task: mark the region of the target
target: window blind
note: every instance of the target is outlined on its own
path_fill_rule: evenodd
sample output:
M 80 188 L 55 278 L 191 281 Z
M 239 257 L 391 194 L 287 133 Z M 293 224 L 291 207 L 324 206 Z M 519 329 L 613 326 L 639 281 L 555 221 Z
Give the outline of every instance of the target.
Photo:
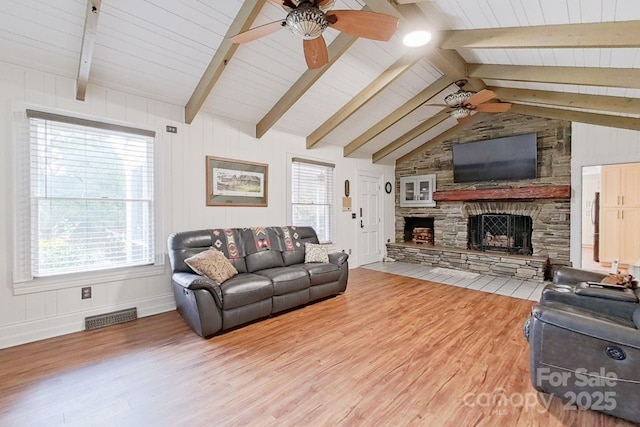
M 292 158 L 292 197 L 291 201 L 292 213 L 292 225 L 301 226 L 312 226 L 315 230 L 321 243 L 328 243 L 333 241 L 333 188 L 334 168 L 333 164 L 298 158 Z
M 87 121 L 28 110 L 26 115 L 29 119 L 30 242 L 31 274 L 35 278 L 67 273 L 121 267 L 154 264 L 154 134 L 147 131 Z

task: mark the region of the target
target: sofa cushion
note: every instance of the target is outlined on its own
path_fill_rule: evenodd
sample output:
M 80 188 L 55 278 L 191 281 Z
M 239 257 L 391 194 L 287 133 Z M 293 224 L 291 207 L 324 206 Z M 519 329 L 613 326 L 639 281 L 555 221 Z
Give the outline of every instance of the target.
M 273 296 L 273 286 L 271 280 L 263 276 L 247 273 L 241 273 L 223 283 L 220 287 L 223 295 L 223 310 L 239 307 L 257 302 L 269 298 Z
M 332 282 L 337 280 L 340 276 L 340 269 L 337 265 L 329 263 L 306 263 L 301 266 L 309 273 L 311 286 Z
M 248 273 L 244 257 L 241 258 L 229 259 L 229 260 L 239 273 Z
M 274 290 L 274 295 L 281 295 L 292 292 L 308 288 L 310 287 L 310 280 L 309 275 L 305 269 L 300 266 L 294 267 L 283 267 L 261 270 L 255 273 L 269 278 L 273 282 Z
M 290 227 L 279 227 L 275 229 L 279 242 L 280 250 L 281 250 L 285 266 L 303 263 L 304 261 L 304 241 L 301 240 L 301 235 L 297 227 L 292 226 Z
M 284 265 L 287 266 L 303 263 L 305 258 L 305 252 L 303 248 L 302 249 L 289 251 L 283 251 L 282 254 Z
M 274 250 L 266 250 L 268 251 L 263 251 L 252 254 L 246 256 L 245 260 L 248 272 L 252 273 L 256 271 L 270 268 L 281 267 L 285 266 L 282 257 L 281 252 Z
M 328 247 L 322 245 L 309 243 L 305 243 L 305 263 L 329 263 L 328 251 Z
M 185 263 L 198 274 L 205 276 L 220 284 L 239 273 L 237 270 L 225 256 L 223 253 L 213 248 L 211 248 L 186 259 L 185 258 Z

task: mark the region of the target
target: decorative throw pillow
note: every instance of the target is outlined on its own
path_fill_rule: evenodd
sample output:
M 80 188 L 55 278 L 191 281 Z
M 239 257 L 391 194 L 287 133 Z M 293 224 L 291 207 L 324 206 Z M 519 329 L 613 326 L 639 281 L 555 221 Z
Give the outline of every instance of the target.
M 319 244 L 305 243 L 305 263 L 329 263 L 328 251 L 327 247 Z
M 212 247 L 209 249 L 199 253 L 189 258 L 185 259 L 185 263 L 198 274 L 205 276 L 220 284 L 239 273 L 236 269 L 221 251 L 216 250 L 216 249 Z

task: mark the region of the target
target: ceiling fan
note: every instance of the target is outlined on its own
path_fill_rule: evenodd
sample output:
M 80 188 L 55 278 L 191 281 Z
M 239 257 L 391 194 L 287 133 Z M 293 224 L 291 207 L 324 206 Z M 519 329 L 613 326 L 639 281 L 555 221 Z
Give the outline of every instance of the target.
M 486 103 L 498 96 L 491 90 L 485 89 L 478 92 L 468 91 L 463 89 L 467 82 L 466 78 L 455 82 L 455 85 L 458 86 L 459 90 L 446 96 L 444 99 L 445 104 L 425 104 L 431 106 L 437 106 L 450 107 L 451 111 L 447 112 L 453 117 L 456 118 L 459 123 L 463 123 L 471 119 L 471 115 L 473 111 L 492 113 L 497 113 L 509 111 L 513 105 L 509 103 L 499 102 Z
M 231 42 L 240 44 L 252 41 L 275 32 L 282 28 L 287 27 L 295 34 L 303 38 L 305 60 L 310 69 L 318 68 L 328 63 L 328 51 L 322 33 L 328 26 L 343 32 L 356 36 L 375 40 L 388 41 L 396 31 L 398 23 L 398 19 L 392 16 L 368 11 L 356 10 L 331 10 L 336 0 L 267 0 L 272 3 L 280 6 L 288 13 L 285 19 L 256 27 L 238 34 L 230 38 Z

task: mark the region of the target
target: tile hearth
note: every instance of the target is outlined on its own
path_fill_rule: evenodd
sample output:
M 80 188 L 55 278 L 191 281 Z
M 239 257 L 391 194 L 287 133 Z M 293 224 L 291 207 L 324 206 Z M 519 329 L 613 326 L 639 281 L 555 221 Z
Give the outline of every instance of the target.
M 402 262 L 379 262 L 361 266 L 363 268 L 429 281 L 492 293 L 528 300 L 539 301 L 543 289 L 549 282 L 526 280 L 501 276 L 484 275 L 439 267 L 434 267 Z

